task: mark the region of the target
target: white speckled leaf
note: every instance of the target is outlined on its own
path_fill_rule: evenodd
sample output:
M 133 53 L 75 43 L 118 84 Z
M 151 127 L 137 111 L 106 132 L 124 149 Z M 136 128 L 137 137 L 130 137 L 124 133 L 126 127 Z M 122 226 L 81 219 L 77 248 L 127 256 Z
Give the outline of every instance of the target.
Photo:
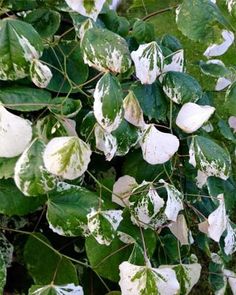
M 92 209 L 90 213 L 87 215 L 88 221 L 88 228 L 90 232 L 97 241 L 100 244 L 109 246 L 114 239 L 116 235 L 116 231 L 122 219 L 123 219 L 122 215 L 123 211 L 121 210 L 117 210 L 97 211 L 93 209 Z
M 151 42 L 151 43 L 139 45 L 139 48 L 131 53 L 132 60 L 134 61 L 135 66 L 135 70 L 137 78 L 141 81 L 142 84 L 151 84 L 155 82 L 157 78 L 161 73 L 161 69 L 163 66 L 163 60 L 164 58 L 161 49 L 157 44 L 156 42 Z
M 126 261 L 119 265 L 120 273 L 120 279 L 119 284 L 121 288 L 122 295 L 152 295 L 156 294 L 165 295 L 175 295 L 179 293 L 180 286 L 177 280 L 175 272 L 170 267 L 160 268 L 150 268 L 146 266 L 139 266 L 131 264 Z
M 84 56 L 84 62 L 100 71 L 105 72 L 108 70 L 114 73 L 125 73 L 130 68 L 132 63 L 128 46 L 125 40 L 120 36 L 106 29 L 96 28 L 92 28 L 86 31 L 81 42 L 81 46 Z
M 104 153 L 105 156 L 107 161 L 110 161 L 114 156 L 116 152 L 117 148 L 117 141 L 115 137 L 110 133 L 109 133 L 105 130 L 98 124 L 97 123 L 94 129 L 94 130 L 96 142 L 96 148 Z
M 129 198 L 131 194 L 133 189 L 138 185 L 135 179 L 132 177 L 128 175 L 126 175 L 121 177 L 115 182 L 115 183 L 113 187 L 112 201 L 115 203 L 119 204 L 120 206 L 124 207 L 129 205 Z
M 177 137 L 171 134 L 158 131 L 153 124 L 149 124 L 151 125 L 146 125 L 146 128 L 140 141 L 140 145 L 142 150 L 144 160 L 150 164 L 154 165 L 158 164 L 162 164 L 166 162 L 171 159 L 171 158 L 177 151 L 179 147 L 179 141 Z
M 204 53 L 204 55 L 208 58 L 210 58 L 216 56 L 220 56 L 224 54 L 234 42 L 234 33 L 230 31 L 224 30 L 221 33 L 223 41 L 221 44 L 214 44 L 209 46 Z
M 79 138 L 75 136 L 69 137 L 56 137 L 51 140 L 47 145 L 44 152 L 43 158 L 46 169 L 53 174 L 60 176 L 66 179 L 75 179 L 82 175 L 87 169 L 88 165 L 90 161 L 91 151 L 89 146 L 83 141 Z
M 171 71 L 183 72 L 184 70 L 184 50 L 182 49 L 171 54 L 164 58 L 164 65 L 162 71 L 162 73 L 165 73 Z
M 73 10 L 79 13 L 84 16 L 92 18 L 95 22 L 97 18 L 102 9 L 104 4 L 107 1 L 105 0 L 95 0 L 91 1 L 83 0 L 65 0 L 69 7 Z
M 215 176 L 221 178 L 225 180 L 229 177 L 231 170 L 231 160 L 228 151 L 224 149 L 212 140 L 208 138 L 201 136 L 193 136 L 189 151 L 190 158 L 188 162 L 199 170 L 203 172 L 208 176 Z
M 8 240 L 1 232 L 0 235 L 0 252 L 4 260 L 6 267 L 10 267 L 12 262 L 13 258 L 14 247 L 13 246 Z M 0 284 L 1 286 L 1 282 Z
M 37 138 L 30 145 L 23 153 L 20 157 L 16 163 L 14 173 L 14 178 L 16 186 L 21 190 L 24 195 L 29 196 L 34 196 L 41 195 L 45 194 L 55 188 L 56 182 L 56 178 L 46 170 L 43 161 L 43 153 L 45 148 L 45 144 L 41 140 Z
M 226 230 L 227 223 L 227 219 L 225 206 L 224 197 L 223 195 L 218 195 L 219 203 L 219 207 L 208 216 L 208 225 L 209 223 L 208 232 L 209 237 L 213 239 L 214 241 L 219 242 L 220 238 L 225 230 Z
M 42 41 L 39 35 L 31 25 L 25 22 L 12 18 L 6 18 L 0 21 L 0 80 L 15 80 L 23 78 L 28 76 L 30 64 L 33 59 L 38 59 L 42 55 L 43 47 Z
M 123 95 L 122 91 L 121 86 L 117 78 L 109 73 L 107 73 L 98 81 L 95 89 L 94 96 L 94 106 L 93 104 L 94 111 L 94 115 L 98 123 L 109 133 L 117 129 L 122 120 L 122 115 L 123 111 L 122 109 L 123 99 Z
M 228 219 L 226 228 L 227 230 L 227 234 L 224 239 L 225 246 L 224 247 L 224 251 L 226 254 L 227 255 L 232 255 L 236 250 L 236 232 L 235 228 L 232 227 L 229 220 Z
M 198 130 L 204 123 L 208 121 L 212 114 L 214 113 L 215 109 L 214 107 L 203 105 L 205 106 L 201 106 L 194 103 L 189 102 L 189 103 L 184 104 L 181 108 L 178 114 L 176 121 L 176 125 L 185 132 L 188 133 L 192 133 Z
M 80 286 L 76 286 L 73 284 L 69 284 L 61 286 L 51 284 L 46 286 L 34 285 L 32 286 L 29 291 L 29 295 L 84 295 L 83 288 Z
M 182 199 L 183 201 L 183 194 L 179 191 L 172 185 L 167 183 L 163 180 L 160 180 L 159 183 L 162 183 L 164 186 L 167 192 L 168 197 L 167 200 L 165 211 L 164 210 L 165 214 L 169 220 L 176 221 L 178 216 L 179 211 L 184 209 L 183 206 Z
M 140 106 L 139 102 L 136 97 L 132 90 L 130 91 L 128 95 L 125 98 L 123 102 L 124 113 L 124 117 L 126 120 L 127 121 L 137 127 L 144 128 L 145 126 L 145 124 L 143 116 L 143 112 Z
M 32 138 L 32 130 L 31 123 L 27 120 L 24 119 L 9 112 L 0 104 L 0 143 L 1 141 L 0 148 L 0 157 L 4 157 L 9 158 L 17 156 L 21 154 L 29 144 Z
M 32 61 L 30 68 L 30 75 L 33 83 L 40 88 L 46 88 L 50 81 L 52 77 L 52 73 L 49 67 L 41 63 L 39 60 L 36 59 Z

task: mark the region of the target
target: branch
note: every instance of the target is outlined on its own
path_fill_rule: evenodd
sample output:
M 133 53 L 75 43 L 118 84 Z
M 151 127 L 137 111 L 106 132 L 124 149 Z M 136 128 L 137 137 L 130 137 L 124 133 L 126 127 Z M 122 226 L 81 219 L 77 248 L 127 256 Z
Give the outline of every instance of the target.
M 145 21 L 157 15 L 162 14 L 166 12 L 170 11 L 178 7 L 179 5 L 180 4 L 175 4 L 177 5 L 174 5 L 170 7 L 159 10 L 149 14 L 142 18 L 143 21 Z

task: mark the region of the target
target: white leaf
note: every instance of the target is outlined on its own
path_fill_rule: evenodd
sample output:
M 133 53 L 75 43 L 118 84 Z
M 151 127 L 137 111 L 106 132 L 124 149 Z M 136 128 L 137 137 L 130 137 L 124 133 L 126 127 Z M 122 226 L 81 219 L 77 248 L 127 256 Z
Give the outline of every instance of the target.
M 105 156 L 107 161 L 110 161 L 114 156 L 116 152 L 117 148 L 117 139 L 110 133 L 109 133 L 105 130 L 98 124 L 97 125 L 96 123 L 94 132 L 95 134 L 96 144 L 96 148 L 104 153 Z
M 165 73 L 171 71 L 183 72 L 184 70 L 184 51 L 185 50 L 181 49 L 177 51 L 166 57 L 165 56 L 164 62 L 164 66 L 162 72 L 163 73 Z M 172 60 L 169 62 L 170 58 Z
M 233 43 L 234 41 L 234 33 L 230 31 L 224 30 L 223 29 L 221 34 L 224 41 L 220 44 L 214 44 L 209 46 L 204 53 L 204 57 L 205 56 L 208 58 L 212 57 L 217 56 L 223 55 Z
M 109 5 L 110 9 L 116 10 L 119 5 L 120 4 L 122 0 L 112 0 L 112 4 L 110 6 Z
M 217 91 L 220 91 L 224 89 L 230 85 L 231 85 L 232 81 L 226 78 L 222 77 L 220 77 L 217 81 L 217 83 L 215 87 L 216 92 Z
M 39 60 L 35 59 L 31 62 L 30 69 L 30 74 L 32 81 L 37 87 L 42 88 L 46 88 L 49 83 L 52 77 L 52 73 L 49 67 L 41 63 Z
M 69 284 L 61 286 L 50 284 L 51 285 L 41 286 L 32 286 L 30 290 L 29 291 L 29 295 L 41 295 L 46 294 L 65 295 L 85 295 L 81 286 L 76 286 L 73 284 Z
M 225 245 L 224 247 L 224 251 L 226 254 L 227 255 L 232 255 L 236 250 L 236 230 L 232 228 L 231 224 L 230 223 L 228 219 L 227 224 L 227 235 L 225 237 L 224 241 Z
M 91 151 L 89 146 L 82 140 L 75 136 L 69 137 L 56 137 L 51 140 L 47 145 L 45 149 L 43 157 L 45 166 L 48 171 L 55 175 L 60 176 L 66 179 L 75 179 L 82 175 L 87 169 L 88 165 L 90 161 Z
M 226 277 L 227 277 L 229 285 L 231 289 L 233 295 L 236 295 L 236 274 L 232 271 L 226 269 L 225 268 L 223 272 Z
M 185 132 L 188 133 L 192 133 L 199 129 L 210 117 L 214 112 L 216 108 L 209 106 L 206 105 L 202 106 L 194 103 L 188 102 L 190 103 L 185 103 L 181 108 L 178 114 L 176 121 L 176 125 Z
M 236 116 L 231 116 L 230 118 L 229 116 L 228 123 L 231 129 L 232 128 L 234 132 L 235 134 L 236 132 Z
M 151 42 L 151 43 L 139 45 L 139 48 L 131 53 L 132 60 L 134 61 L 136 74 L 137 78 L 141 81 L 142 84 L 150 84 L 154 83 L 157 78 L 161 73 L 161 69 L 163 66 L 163 55 L 161 49 L 157 44 L 156 42 Z
M 143 112 L 140 106 L 138 99 L 137 99 L 132 91 L 130 91 L 128 95 L 125 98 L 123 102 L 124 113 L 124 117 L 126 120 L 127 121 L 137 127 L 144 128 L 145 126 L 145 124 L 143 116 Z
M 177 151 L 179 147 L 179 141 L 177 137 L 171 134 L 158 131 L 153 124 L 149 124 L 151 125 L 146 125 L 146 128 L 144 133 L 140 141 L 140 145 L 142 150 L 144 160 L 151 164 L 151 165 L 162 164 L 166 162 L 171 159 L 171 158 Z
M 97 211 L 93 209 L 89 212 L 91 213 L 87 214 L 88 224 L 88 228 L 90 232 L 99 244 L 109 246 L 113 240 L 114 240 L 116 231 L 120 223 L 123 218 L 122 215 L 123 211 L 121 210 L 117 210 Z
M 8 158 L 15 157 L 21 154 L 29 144 L 32 138 L 32 130 L 31 123 L 27 120 L 24 119 L 9 112 L 0 104 L 0 157 L 4 157 Z
M 158 182 L 163 184 L 167 192 L 168 197 L 167 200 L 165 211 L 164 210 L 166 217 L 167 215 L 168 220 L 176 221 L 179 211 L 184 209 L 182 201 L 183 197 L 182 193 L 177 190 L 174 186 L 167 183 L 163 180 L 162 179 Z
M 226 230 L 227 220 L 226 211 L 225 206 L 224 197 L 222 194 L 217 197 L 219 201 L 219 207 L 208 216 L 208 224 L 209 222 L 208 233 L 209 237 L 213 239 L 214 241 L 219 242 L 220 238 L 225 230 Z
M 176 222 L 173 222 L 168 226 L 173 235 L 180 241 L 181 245 L 190 245 L 193 241 L 191 238 L 191 234 L 187 226 L 186 220 L 183 214 L 179 214 L 181 215 L 178 215 L 177 220 Z
M 107 1 L 105 0 L 96 0 L 92 1 L 76 0 L 65 0 L 68 6 L 73 10 L 81 14 L 81 15 L 89 17 L 96 21 L 97 18 L 102 9 L 104 4 Z
M 122 295 L 138 295 L 147 294 L 174 295 L 178 294 L 180 287 L 178 282 L 176 276 L 175 272 L 170 268 L 166 267 L 167 268 L 150 268 L 146 266 L 139 266 L 131 264 L 126 261 L 119 265 L 120 273 L 120 279 L 119 283 L 121 290 Z
M 120 206 L 124 207 L 129 205 L 129 198 L 131 194 L 133 189 L 138 185 L 135 179 L 132 177 L 128 175 L 126 175 L 121 177 L 115 182 L 115 183 L 113 187 L 112 201 L 115 203 L 119 204 Z
M 199 231 L 200 231 L 205 234 L 208 235 L 208 231 L 209 225 L 208 220 L 206 220 L 198 224 L 198 227 Z
M 232 11 L 236 4 L 236 1 L 234 0 L 226 0 L 227 7 L 229 12 L 232 13 Z

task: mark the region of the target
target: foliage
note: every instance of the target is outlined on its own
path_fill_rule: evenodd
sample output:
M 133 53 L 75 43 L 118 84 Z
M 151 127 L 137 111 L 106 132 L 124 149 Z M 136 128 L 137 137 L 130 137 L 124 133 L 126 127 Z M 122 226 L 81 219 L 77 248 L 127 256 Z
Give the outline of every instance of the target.
M 236 158 L 236 75 L 235 66 L 236 0 L 124 1 L 117 9 L 118 1 L 100 0 L 89 1 L 57 0 L 26 1 L 4 0 L 0 2 L 0 237 L 0 290 L 17 294 L 100 294 L 144 295 L 199 294 L 221 294 L 236 293 L 236 274 L 234 254 L 236 250 Z

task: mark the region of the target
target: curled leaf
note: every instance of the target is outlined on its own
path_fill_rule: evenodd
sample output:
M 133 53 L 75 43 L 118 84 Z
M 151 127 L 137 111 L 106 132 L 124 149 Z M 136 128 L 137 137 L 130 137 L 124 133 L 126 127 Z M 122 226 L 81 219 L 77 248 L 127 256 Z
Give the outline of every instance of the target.
M 30 68 L 30 75 L 33 83 L 40 88 L 46 88 L 48 84 L 49 84 L 52 77 L 52 73 L 49 67 L 41 63 L 39 60 L 36 59 L 32 61 Z

